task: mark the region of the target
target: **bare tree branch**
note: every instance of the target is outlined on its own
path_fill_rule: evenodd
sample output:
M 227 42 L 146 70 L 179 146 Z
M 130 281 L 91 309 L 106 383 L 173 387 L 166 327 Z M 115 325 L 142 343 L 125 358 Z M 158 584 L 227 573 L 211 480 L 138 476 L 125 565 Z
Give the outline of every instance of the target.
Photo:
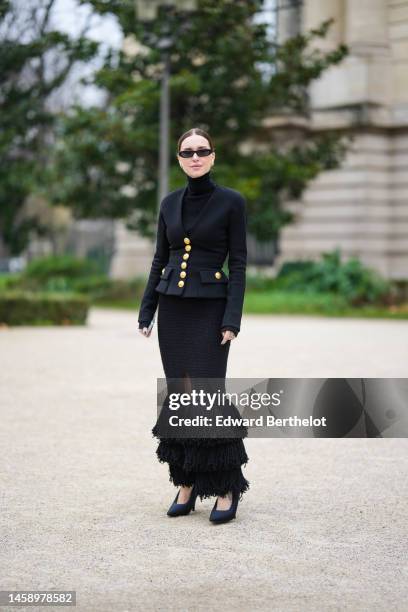
M 55 0 L 48 0 L 48 3 L 45 8 L 45 11 L 43 19 L 39 32 L 40 36 L 43 36 L 46 31 L 49 21 L 51 13 L 51 11 L 55 3 Z

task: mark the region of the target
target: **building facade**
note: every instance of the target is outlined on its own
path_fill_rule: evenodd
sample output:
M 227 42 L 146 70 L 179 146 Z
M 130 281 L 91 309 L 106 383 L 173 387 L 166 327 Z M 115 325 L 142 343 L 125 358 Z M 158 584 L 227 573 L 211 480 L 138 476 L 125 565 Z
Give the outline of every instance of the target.
M 281 37 L 292 33 L 297 22 L 304 31 L 316 27 L 324 20 L 333 17 L 335 21 L 324 40 L 319 41 L 321 48 L 328 50 L 343 42 L 349 46 L 349 55 L 337 66 L 329 68 L 320 79 L 314 83 L 310 91 L 312 111 L 309 130 L 335 129 L 352 136 L 352 143 L 344 161 L 339 169 L 323 172 L 310 184 L 300 201 L 287 203 L 288 208 L 296 213 L 296 222 L 283 229 L 280 239 L 280 253 L 275 263 L 277 268 L 285 261 L 297 259 L 317 259 L 320 253 L 339 247 L 343 257 L 356 256 L 364 263 L 376 269 L 389 279 L 408 279 L 408 0 L 305 0 L 291 11 L 283 12 L 279 32 Z

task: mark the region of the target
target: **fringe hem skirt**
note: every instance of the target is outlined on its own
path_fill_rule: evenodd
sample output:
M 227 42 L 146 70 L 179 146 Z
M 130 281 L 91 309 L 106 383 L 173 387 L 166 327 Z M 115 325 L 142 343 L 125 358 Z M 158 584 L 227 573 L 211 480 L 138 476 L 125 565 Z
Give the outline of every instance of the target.
M 175 296 L 160 294 L 158 308 L 158 336 L 160 352 L 167 383 L 168 393 L 172 383 L 172 379 L 186 381 L 185 390 L 192 391 L 188 383 L 200 379 L 205 379 L 205 388 L 209 389 L 214 379 L 219 390 L 226 390 L 224 385 L 230 346 L 229 341 L 221 345 L 222 337 L 221 328 L 226 302 L 226 298 L 182 298 Z M 199 498 L 223 496 L 232 491 L 242 499 L 243 494 L 249 487 L 249 483 L 245 478 L 241 469 L 248 461 L 243 439 L 247 434 L 246 428 L 222 429 L 228 433 L 222 437 L 213 428 L 201 430 L 200 437 L 195 437 L 194 428 L 189 431 L 190 435 L 178 433 L 178 437 L 171 437 L 165 415 L 168 404 L 168 395 L 151 433 L 160 440 L 156 450 L 158 461 L 168 463 L 169 479 L 175 486 L 195 484 Z M 222 407 L 221 412 L 240 416 L 234 405 L 226 410 Z M 183 410 L 183 416 L 187 415 L 192 416 L 188 407 Z M 167 428 L 162 424 L 167 423 Z

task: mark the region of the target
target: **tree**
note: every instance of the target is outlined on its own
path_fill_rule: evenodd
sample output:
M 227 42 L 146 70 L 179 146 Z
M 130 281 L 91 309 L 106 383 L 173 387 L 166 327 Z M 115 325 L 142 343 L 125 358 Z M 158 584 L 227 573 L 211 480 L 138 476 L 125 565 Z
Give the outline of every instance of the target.
M 1 78 L 0 101 L 0 235 L 12 254 L 20 254 L 25 247 L 33 230 L 42 235 L 47 229 L 35 215 L 27 215 L 24 209 L 27 196 L 44 187 L 49 157 L 49 146 L 52 142 L 56 113 L 51 109 L 49 101 L 64 83 L 76 63 L 90 60 L 97 53 L 98 44 L 87 39 L 85 30 L 75 40 L 52 27 L 51 22 L 55 0 L 39 0 L 35 3 L 22 4 L 16 1 L 1 1 L 0 6 L 0 70 Z
M 54 162 L 54 198 L 72 207 L 76 216 L 129 217 L 129 225 L 146 235 L 154 235 L 156 208 L 160 80 L 162 68 L 162 56 L 154 41 L 158 34 L 167 30 L 174 37 L 171 52 L 171 140 L 174 144 L 170 182 L 172 190 L 185 182 L 175 158 L 175 145 L 180 134 L 194 125 L 208 129 L 215 139 L 217 162 L 213 170 L 216 181 L 240 190 L 247 197 L 249 213 L 249 230 L 262 241 L 276 237 L 281 227 L 292 219 L 292 214 L 283 207 L 284 198 L 299 196 L 309 180 L 323 169 L 336 167 L 346 149 L 335 134 L 309 134 L 307 140 L 299 140 L 291 146 L 279 147 L 265 136 L 264 119 L 283 113 L 309 116 L 307 87 L 329 67 L 342 61 L 348 49 L 343 45 L 328 53 L 311 49 L 311 42 L 326 35 L 332 21 L 324 22 L 319 28 L 292 38 L 281 46 L 269 42 L 265 25 L 256 23 L 253 18 L 261 6 L 262 0 L 201 0 L 199 10 L 186 21 L 176 9 L 162 11 L 151 25 L 142 24 L 135 18 L 134 3 L 90 0 L 96 12 L 114 14 L 121 26 L 129 48 L 134 47 L 137 52 L 110 54 L 104 66 L 95 76 L 95 83 L 107 91 L 110 97 L 105 108 L 85 109 L 78 107 L 61 120 L 59 142 Z M 263 139 L 264 149 L 247 152 L 244 145 L 251 139 Z

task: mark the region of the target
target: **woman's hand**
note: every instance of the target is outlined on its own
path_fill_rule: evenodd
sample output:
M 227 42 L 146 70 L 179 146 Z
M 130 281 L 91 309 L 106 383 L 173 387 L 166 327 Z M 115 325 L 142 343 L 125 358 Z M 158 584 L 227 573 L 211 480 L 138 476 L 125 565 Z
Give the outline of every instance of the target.
M 221 344 L 224 344 L 228 341 L 235 339 L 236 338 L 235 333 L 229 330 L 226 330 L 221 332 L 223 336 L 223 341 L 222 339 Z
M 147 337 L 150 337 L 152 331 L 152 327 L 149 331 L 147 327 L 142 328 L 144 329 L 139 329 L 139 332 L 143 335 Z

